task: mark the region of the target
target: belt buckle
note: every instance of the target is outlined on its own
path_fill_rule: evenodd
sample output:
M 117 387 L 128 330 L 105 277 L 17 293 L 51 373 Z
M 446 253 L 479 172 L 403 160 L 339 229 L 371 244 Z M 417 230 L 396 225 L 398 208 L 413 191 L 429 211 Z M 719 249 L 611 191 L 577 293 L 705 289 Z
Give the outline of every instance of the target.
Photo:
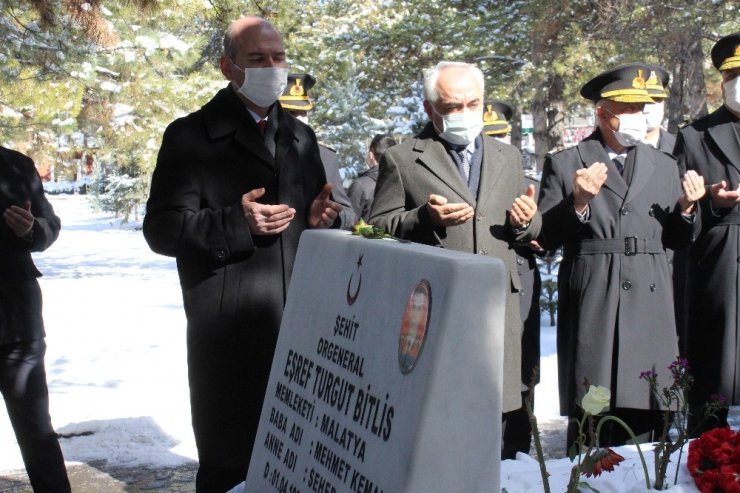
M 627 256 L 633 256 L 637 254 L 637 236 L 631 236 L 629 237 L 625 237 L 624 240 L 625 249 L 624 254 Z

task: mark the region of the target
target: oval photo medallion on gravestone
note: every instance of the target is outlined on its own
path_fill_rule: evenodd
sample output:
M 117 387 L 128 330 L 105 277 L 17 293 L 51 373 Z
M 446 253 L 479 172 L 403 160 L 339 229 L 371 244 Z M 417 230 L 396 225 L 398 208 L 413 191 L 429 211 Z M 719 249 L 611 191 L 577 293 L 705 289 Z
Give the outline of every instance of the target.
M 398 352 L 399 366 L 402 373 L 407 374 L 413 369 L 421 353 L 426 336 L 430 318 L 432 297 L 429 281 L 422 279 L 412 291 L 407 301 L 402 320 L 400 331 Z

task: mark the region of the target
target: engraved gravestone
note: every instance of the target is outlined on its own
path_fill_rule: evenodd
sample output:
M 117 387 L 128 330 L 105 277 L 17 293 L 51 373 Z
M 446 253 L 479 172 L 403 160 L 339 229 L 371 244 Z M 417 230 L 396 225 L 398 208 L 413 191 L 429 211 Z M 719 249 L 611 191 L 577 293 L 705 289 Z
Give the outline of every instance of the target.
M 499 492 L 505 270 L 501 260 L 391 240 L 370 240 L 337 231 L 307 231 L 301 239 L 245 488 L 249 492 L 425 492 Z

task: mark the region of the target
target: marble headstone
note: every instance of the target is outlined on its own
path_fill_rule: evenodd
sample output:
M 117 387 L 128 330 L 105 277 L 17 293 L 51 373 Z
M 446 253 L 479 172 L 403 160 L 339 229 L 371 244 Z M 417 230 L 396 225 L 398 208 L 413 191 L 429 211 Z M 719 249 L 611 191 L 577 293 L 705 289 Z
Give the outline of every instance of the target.
M 370 240 L 337 231 L 307 231 L 301 239 L 245 488 L 249 492 L 445 492 L 499 492 L 505 268 L 498 259 L 391 240 Z

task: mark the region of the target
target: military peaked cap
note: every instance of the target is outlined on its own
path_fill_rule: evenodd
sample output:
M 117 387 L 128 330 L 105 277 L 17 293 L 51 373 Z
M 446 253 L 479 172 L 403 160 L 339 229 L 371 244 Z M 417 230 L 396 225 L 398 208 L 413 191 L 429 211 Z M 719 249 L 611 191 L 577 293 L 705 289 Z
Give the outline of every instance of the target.
M 289 74 L 287 85 L 279 99 L 282 108 L 288 110 L 300 110 L 307 111 L 313 108 L 312 103 L 308 95 L 308 90 L 312 88 L 316 83 L 316 79 L 312 76 L 308 74 Z
M 711 51 L 711 56 L 713 64 L 719 71 L 740 67 L 740 33 L 733 33 L 722 38 L 715 44 Z
M 654 103 L 646 88 L 646 82 L 650 74 L 650 67 L 642 63 L 630 63 L 621 65 L 601 73 L 586 83 L 581 89 L 580 94 L 585 98 L 595 102 L 604 99 L 620 102 L 631 103 Z

